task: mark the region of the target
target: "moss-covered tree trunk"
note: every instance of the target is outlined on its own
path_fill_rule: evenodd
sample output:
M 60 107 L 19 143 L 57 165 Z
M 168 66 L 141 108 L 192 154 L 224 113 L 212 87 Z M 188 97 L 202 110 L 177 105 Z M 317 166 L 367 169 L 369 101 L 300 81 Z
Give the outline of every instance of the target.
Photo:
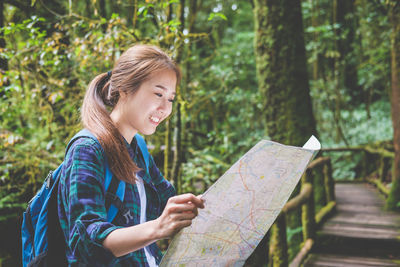
M 358 103 L 362 102 L 363 100 L 362 92 L 358 86 L 357 69 L 357 64 L 354 52 L 355 28 L 355 15 L 354 11 L 355 7 L 355 0 L 335 0 L 334 17 L 334 22 L 340 25 L 335 34 L 339 37 L 337 45 L 337 48 L 340 55 L 339 60 L 339 80 L 340 78 L 339 86 L 344 88 L 352 98 L 353 102 Z
M 310 95 L 303 31 L 303 26 L 300 0 L 254 0 L 255 36 L 255 45 L 258 85 L 263 98 L 263 115 L 265 119 L 266 131 L 271 140 L 286 144 L 302 146 L 312 134 L 316 134 L 315 120 L 313 114 Z M 294 229 L 301 226 L 301 213 L 297 211 L 288 216 L 288 227 Z M 289 251 L 298 247 L 301 241 L 301 234 L 293 235 L 289 247 Z M 300 191 L 298 186 L 292 196 Z M 293 251 L 291 257 L 298 251 Z
M 4 0 L 0 0 L 0 27 L 2 28 L 4 25 Z M 4 57 L 0 57 L 0 70 L 3 72 L 7 70 L 8 70 L 8 60 Z M 6 45 L 4 38 L 3 39 L 4 33 L 2 32 L 0 32 L 0 48 L 3 49 L 7 46 Z
M 271 227 L 270 255 L 269 262 L 269 266 L 279 267 L 282 266 L 288 266 L 288 249 L 286 239 L 287 239 L 286 230 L 286 223 L 285 214 L 280 214 L 277 218 L 275 222 Z M 259 266 L 258 264 L 254 266 Z
M 256 0 L 254 12 L 256 33 L 255 44 L 258 84 L 264 100 L 263 105 L 266 128 L 268 134 L 272 140 L 292 145 L 303 145 L 312 134 L 316 134 L 314 117 L 312 110 L 307 69 L 303 32 L 303 27 L 300 0 Z
M 344 85 L 342 81 L 342 77 L 344 73 L 342 66 L 346 64 L 344 57 L 345 51 L 341 51 L 348 46 L 346 46 L 347 42 L 346 42 L 340 38 L 341 34 L 341 30 L 335 28 L 335 25 L 339 23 L 343 29 L 344 27 L 344 16 L 342 16 L 342 12 L 345 12 L 345 4 L 340 0 L 334 0 L 332 10 L 332 17 L 331 26 L 334 30 L 334 43 L 335 51 L 339 51 L 342 58 L 332 57 L 332 67 L 331 71 L 335 86 L 334 87 L 334 105 L 333 116 L 336 128 L 335 142 L 339 143 L 342 139 L 348 147 L 349 144 L 344 135 L 341 124 L 341 119 L 342 97 L 341 90 Z
M 387 203 L 387 207 L 390 209 L 400 209 L 400 2 L 396 1 L 389 1 L 389 18 L 392 26 L 391 45 L 391 108 L 394 137 L 393 139 L 395 152 L 392 181 L 392 185 L 389 197 Z
M 169 156 L 170 146 L 170 142 L 171 124 L 171 120 L 168 118 L 166 121 L 166 128 L 164 138 L 164 147 L 165 145 L 164 154 L 164 164 L 163 168 L 164 176 L 168 178 L 166 179 L 170 179 L 169 168 L 169 161 L 170 157 Z
M 175 124 L 173 141 L 174 143 L 174 153 L 171 174 L 174 180 L 174 185 L 176 189 L 178 194 L 181 192 L 181 188 L 180 169 L 182 161 L 182 110 L 183 108 L 181 103 L 182 97 L 182 87 L 185 87 L 186 85 L 182 83 L 181 85 L 177 87 L 177 95 L 178 101 L 176 109 L 178 110 L 175 116 Z M 183 32 L 185 25 L 185 17 L 184 13 L 185 7 L 185 0 L 180 0 L 179 11 L 179 19 L 180 23 L 179 27 L 179 31 Z M 175 59 L 178 64 L 181 64 L 183 58 L 184 48 L 184 43 L 182 39 L 178 39 L 176 44 L 177 48 L 177 54 Z M 182 81 L 185 82 L 184 76 Z M 185 75 L 185 73 L 182 74 Z
M 311 0 L 312 10 L 312 12 L 311 23 L 313 27 L 317 27 L 319 25 L 318 14 L 318 8 L 319 10 L 318 4 L 318 0 Z M 313 63 L 313 71 L 312 78 L 313 80 L 317 80 L 319 77 L 319 63 L 320 63 L 319 59 L 320 55 L 318 54 L 315 59 Z M 313 41 L 316 42 L 318 41 L 318 33 L 316 30 L 313 34 Z
M 167 179 L 171 179 L 169 167 L 170 156 L 169 156 L 171 148 L 170 142 L 171 137 L 171 133 L 172 125 L 171 127 L 172 121 L 170 116 L 166 121 L 166 128 L 164 142 L 165 147 L 164 154 L 164 176 L 169 178 Z M 173 11 L 172 5 L 168 5 L 167 16 L 167 21 L 169 21 L 172 19 Z M 134 19 L 133 22 L 133 27 L 135 27 L 136 23 L 136 19 Z M 135 11 L 134 18 L 137 18 L 137 11 Z M 137 0 L 134 1 L 135 5 L 135 9 L 137 5 Z

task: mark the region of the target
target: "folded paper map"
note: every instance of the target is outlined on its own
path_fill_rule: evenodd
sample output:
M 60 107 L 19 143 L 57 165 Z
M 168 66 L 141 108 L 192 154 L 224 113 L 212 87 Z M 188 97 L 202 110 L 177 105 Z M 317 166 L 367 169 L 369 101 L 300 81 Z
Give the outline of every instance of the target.
M 190 226 L 184 228 L 174 236 L 161 262 L 160 267 L 173 266 L 242 266 L 272 225 L 295 188 L 306 168 L 321 148 L 320 142 L 312 135 L 303 147 L 290 146 L 267 140 L 262 140 L 247 152 L 220 177 L 202 196 L 205 200 L 205 209 L 199 209 L 199 213 Z

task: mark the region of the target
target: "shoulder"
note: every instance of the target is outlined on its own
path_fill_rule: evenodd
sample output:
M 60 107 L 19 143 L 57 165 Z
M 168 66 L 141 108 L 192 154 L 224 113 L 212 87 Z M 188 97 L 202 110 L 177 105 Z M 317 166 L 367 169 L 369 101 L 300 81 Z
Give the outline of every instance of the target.
M 64 159 L 63 174 L 65 176 L 64 183 L 69 185 L 67 187 L 71 187 L 75 188 L 70 192 L 74 193 L 77 189 L 83 192 L 92 192 L 93 187 L 97 187 L 102 185 L 104 181 L 105 168 L 103 150 L 98 142 L 89 137 L 80 137 L 71 144 L 67 154 Z
M 89 137 L 81 137 L 77 139 L 76 139 L 70 146 L 67 153 L 65 158 L 67 162 L 71 159 L 78 159 L 76 158 L 83 159 L 97 159 L 98 161 L 102 161 L 104 157 L 103 153 L 104 153 L 102 148 L 100 144 L 95 140 Z

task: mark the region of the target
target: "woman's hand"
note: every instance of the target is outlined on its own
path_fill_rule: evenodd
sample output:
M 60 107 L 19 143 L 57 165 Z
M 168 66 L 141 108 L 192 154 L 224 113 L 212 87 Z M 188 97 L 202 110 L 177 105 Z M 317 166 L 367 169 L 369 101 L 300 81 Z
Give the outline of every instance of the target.
M 191 225 L 192 219 L 196 217 L 198 213 L 197 208 L 204 208 L 204 201 L 201 197 L 201 195 L 197 196 L 189 193 L 169 198 L 163 212 L 159 218 L 144 223 L 122 228 L 115 229 L 104 239 L 103 246 L 108 249 L 117 257 L 121 256 L 144 247 L 158 240 L 171 237 L 181 229 L 184 227 Z
M 160 217 L 155 220 L 157 223 L 157 229 L 160 239 L 169 238 L 171 237 L 184 227 L 191 225 L 192 221 L 198 214 L 198 208 L 204 208 L 204 201 L 201 197 L 201 195 L 197 196 L 190 193 L 187 193 L 169 198 L 163 212 Z

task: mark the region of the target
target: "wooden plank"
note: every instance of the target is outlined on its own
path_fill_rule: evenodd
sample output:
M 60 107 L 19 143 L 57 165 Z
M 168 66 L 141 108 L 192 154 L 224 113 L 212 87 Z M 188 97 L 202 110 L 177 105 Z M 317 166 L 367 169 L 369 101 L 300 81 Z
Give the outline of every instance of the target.
M 337 213 L 324 224 L 320 232 L 321 234 L 345 237 L 349 237 L 365 239 L 399 240 L 400 234 L 400 214 L 383 210 L 384 203 L 378 195 L 377 191 L 370 184 L 339 184 L 335 185 L 337 201 Z
M 327 243 L 315 244 L 314 254 L 311 254 L 304 264 L 306 266 L 400 266 L 400 251 L 397 253 L 400 242 L 400 213 L 385 211 L 383 208 L 385 202 L 383 198 L 372 185 L 365 183 L 337 183 L 335 186 L 335 192 L 337 204 L 336 209 L 336 214 L 329 219 L 321 228 L 318 232 L 319 236 L 324 238 Z
M 400 228 L 396 225 L 400 225 L 400 217 L 392 214 L 388 214 L 382 213 L 376 216 L 376 214 L 366 213 L 357 213 L 341 212 L 333 217 L 329 220 L 329 223 L 338 224 L 342 223 L 347 224 L 367 225 L 378 226 L 393 228 Z
M 399 266 L 400 264 L 394 260 L 385 259 L 369 257 L 356 257 L 339 255 L 329 254 L 320 254 L 316 255 L 310 255 L 310 257 L 304 265 L 304 267 L 319 266 L 339 266 L 343 267 L 352 266 L 350 267 L 359 266 L 386 266 L 390 267 L 395 266 Z
M 337 205 L 337 207 L 336 209 L 338 213 L 344 212 L 359 213 L 369 213 L 381 215 L 386 214 L 386 213 L 382 211 L 382 206 L 380 205 L 373 205 L 375 206 L 369 205 L 362 205 L 364 206 L 357 204 L 345 204 L 341 203 L 341 205 Z
M 327 235 L 327 234 L 336 236 L 349 237 L 363 239 L 374 239 L 393 240 L 397 240 L 400 235 L 400 231 L 396 228 L 391 228 L 377 227 L 365 225 L 347 225 L 342 223 L 334 224 L 326 223 L 322 229 L 319 233 Z

